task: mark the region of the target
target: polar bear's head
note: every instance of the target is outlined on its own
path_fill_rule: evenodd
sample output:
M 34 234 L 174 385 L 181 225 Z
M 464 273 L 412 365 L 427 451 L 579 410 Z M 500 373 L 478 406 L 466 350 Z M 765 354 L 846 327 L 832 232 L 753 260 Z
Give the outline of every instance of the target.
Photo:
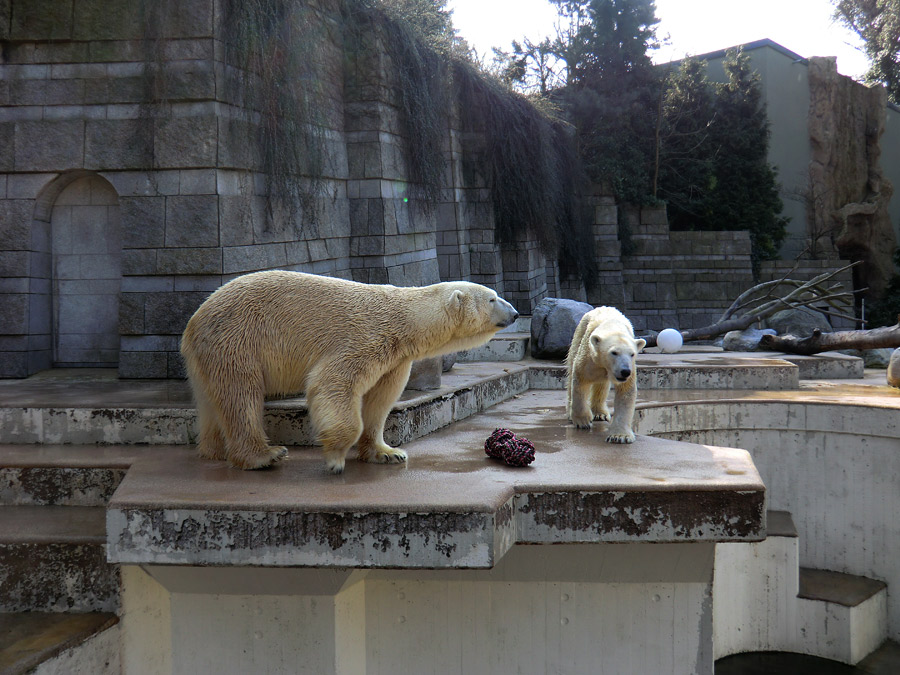
M 450 304 L 453 309 L 457 310 L 460 322 L 469 325 L 478 332 L 495 331 L 509 326 L 519 317 L 518 313 L 512 305 L 498 296 L 496 292 L 489 288 L 478 284 L 467 282 L 456 282 L 451 284 Z
M 635 339 L 630 335 L 624 332 L 608 332 L 602 327 L 597 327 L 590 336 L 590 345 L 592 360 L 598 365 L 604 368 L 619 382 L 626 382 L 635 373 L 635 357 L 645 346 L 647 342 L 643 339 Z
M 457 281 L 440 283 L 432 286 L 430 292 L 437 293 L 443 308 L 444 323 L 442 329 L 447 340 L 435 349 L 434 354 L 444 354 L 473 348 L 487 342 L 497 331 L 510 325 L 517 319 L 518 313 L 512 305 L 501 298 L 492 289 L 470 282 Z

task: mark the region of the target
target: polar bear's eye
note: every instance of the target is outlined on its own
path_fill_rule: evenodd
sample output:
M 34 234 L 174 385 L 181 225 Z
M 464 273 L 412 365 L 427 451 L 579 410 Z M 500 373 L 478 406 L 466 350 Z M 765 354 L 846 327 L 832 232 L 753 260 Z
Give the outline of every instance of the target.
M 494 303 L 496 300 L 496 298 L 491 298 L 489 302 L 492 303 Z
M 616 350 L 612 350 L 611 353 L 611 355 L 616 356 L 620 355 L 618 354 L 620 353 Z

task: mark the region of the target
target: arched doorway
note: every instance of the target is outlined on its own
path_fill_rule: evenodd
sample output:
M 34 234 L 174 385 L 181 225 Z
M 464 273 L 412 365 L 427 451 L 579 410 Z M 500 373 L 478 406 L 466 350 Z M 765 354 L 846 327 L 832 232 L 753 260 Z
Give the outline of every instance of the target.
M 121 278 L 121 227 L 117 193 L 110 183 L 99 175 L 91 174 L 77 177 L 65 186 L 54 201 L 50 216 L 52 360 L 54 367 L 117 367 L 119 358 L 119 298 Z

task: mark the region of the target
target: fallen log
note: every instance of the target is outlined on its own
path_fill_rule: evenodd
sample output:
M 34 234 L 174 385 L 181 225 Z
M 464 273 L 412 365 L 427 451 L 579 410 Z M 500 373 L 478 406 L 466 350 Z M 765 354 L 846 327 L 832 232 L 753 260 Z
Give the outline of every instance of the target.
M 822 332 L 817 329 L 810 337 L 800 338 L 789 335 L 782 336 L 772 335 L 764 335 L 760 342 L 759 350 L 770 351 L 778 351 L 801 355 L 810 355 L 828 351 L 854 349 L 859 350 L 900 347 L 900 317 L 898 317 L 898 324 L 869 330 Z

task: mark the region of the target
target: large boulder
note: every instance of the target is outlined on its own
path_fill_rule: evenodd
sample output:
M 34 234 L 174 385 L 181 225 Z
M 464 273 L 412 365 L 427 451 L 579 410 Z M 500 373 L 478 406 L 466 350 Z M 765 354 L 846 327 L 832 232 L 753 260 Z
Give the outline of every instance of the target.
M 891 386 L 900 388 L 900 348 L 896 348 L 893 352 L 887 369 L 887 383 Z
M 722 342 L 722 347 L 724 351 L 746 352 L 758 350 L 760 341 L 763 335 L 768 334 L 775 334 L 775 330 L 771 329 L 761 329 L 749 328 L 744 330 L 736 330 L 726 333 Z
M 405 388 L 409 390 L 422 391 L 430 391 L 440 388 L 443 362 L 440 356 L 414 361 L 412 365 L 409 378 Z
M 594 309 L 592 305 L 574 300 L 553 298 L 545 298 L 533 309 L 531 325 L 531 353 L 534 358 L 545 359 L 565 359 L 577 326 L 584 314 Z
M 796 337 L 803 338 L 811 336 L 816 328 L 823 332 L 833 332 L 832 327 L 823 313 L 806 308 L 798 308 L 779 311 L 770 316 L 766 321 L 767 327 L 775 330 L 778 335 L 792 335 Z

